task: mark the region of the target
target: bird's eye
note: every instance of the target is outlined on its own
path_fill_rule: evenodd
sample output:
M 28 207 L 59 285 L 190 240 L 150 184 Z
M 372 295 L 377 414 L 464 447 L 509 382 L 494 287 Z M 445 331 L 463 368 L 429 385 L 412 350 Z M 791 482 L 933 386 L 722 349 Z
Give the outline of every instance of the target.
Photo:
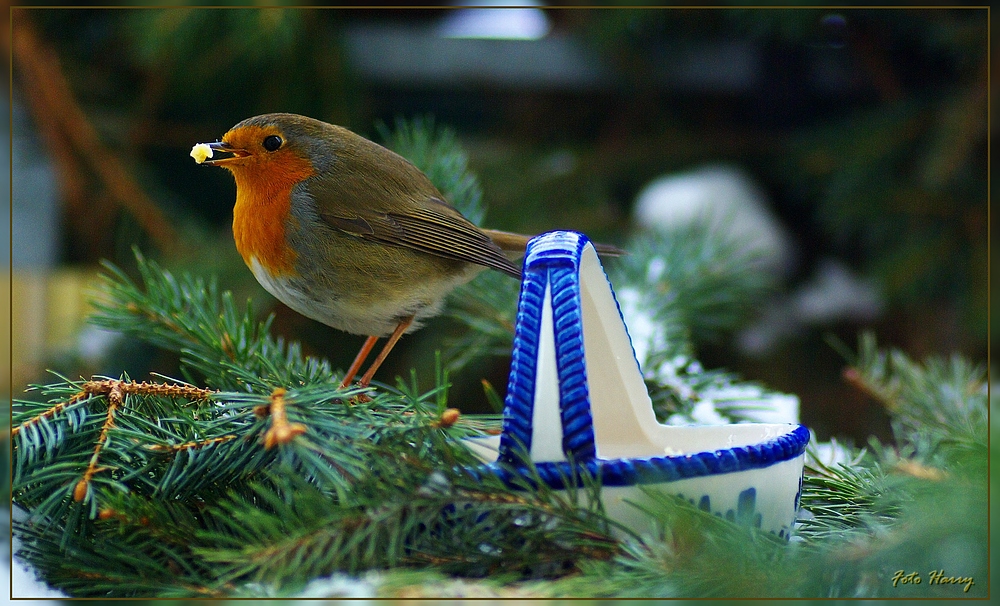
M 264 138 L 262 145 L 268 151 L 274 151 L 278 149 L 282 144 L 282 140 L 279 136 L 275 135 L 271 135 Z

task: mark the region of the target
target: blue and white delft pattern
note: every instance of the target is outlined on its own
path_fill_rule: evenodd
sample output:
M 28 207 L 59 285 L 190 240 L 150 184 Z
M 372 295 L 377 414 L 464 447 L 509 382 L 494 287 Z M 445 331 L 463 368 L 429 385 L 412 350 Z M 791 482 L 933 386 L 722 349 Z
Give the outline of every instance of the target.
M 810 437 L 804 425 L 790 426 L 790 431 L 759 443 L 673 456 L 657 456 L 604 459 L 598 457 L 585 356 L 580 266 L 583 252 L 589 241 L 583 234 L 559 231 L 536 236 L 529 244 L 524 262 L 511 365 L 497 461 L 479 467 L 478 472 L 494 474 L 510 485 L 540 480 L 555 489 L 565 488 L 567 483 L 578 484 L 583 474 L 598 478 L 603 487 L 621 487 L 667 483 L 681 480 L 767 468 L 802 456 Z M 526 461 L 535 437 L 532 425 L 543 311 L 547 287 L 550 293 L 558 379 L 560 417 L 562 424 L 562 449 L 567 461 Z M 754 510 L 758 489 L 751 486 L 740 491 L 735 510 L 714 511 L 718 515 L 760 526 L 762 515 Z M 684 497 L 703 509 L 712 510 L 712 497 L 707 494 Z M 786 537 L 790 519 L 776 532 Z M 796 492 L 791 512 L 797 510 L 799 496 Z

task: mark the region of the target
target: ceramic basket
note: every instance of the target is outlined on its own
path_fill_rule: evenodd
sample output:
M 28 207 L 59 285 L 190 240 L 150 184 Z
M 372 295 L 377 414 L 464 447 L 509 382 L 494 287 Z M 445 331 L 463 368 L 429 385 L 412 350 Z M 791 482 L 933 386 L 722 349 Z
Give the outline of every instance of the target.
M 540 235 L 529 242 L 524 262 L 511 367 L 500 436 L 468 440 L 485 463 L 477 472 L 495 474 L 510 483 L 513 474 L 532 477 L 518 453 L 527 451 L 540 479 L 558 490 L 582 468 L 599 479 L 606 514 L 639 533 L 652 531 L 654 519 L 630 502 L 641 503 L 648 497 L 639 485 L 682 496 L 704 510 L 787 537 L 798 508 L 805 448 L 810 434 L 804 426 L 793 424 L 738 424 L 718 426 L 666 426 L 658 423 L 616 298 L 592 244 L 583 234 L 559 231 Z

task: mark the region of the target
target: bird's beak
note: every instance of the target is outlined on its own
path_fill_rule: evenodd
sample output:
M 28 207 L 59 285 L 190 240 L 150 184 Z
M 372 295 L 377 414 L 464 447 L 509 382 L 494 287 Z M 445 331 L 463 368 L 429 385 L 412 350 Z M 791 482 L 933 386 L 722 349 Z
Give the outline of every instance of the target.
M 223 141 L 217 141 L 201 145 L 207 146 L 212 153 L 207 156 L 212 159 L 204 159 L 201 163 L 205 165 L 216 166 L 220 166 L 237 159 L 249 156 L 251 154 L 247 150 L 235 147 L 230 144 Z M 228 155 L 220 157 L 215 156 L 220 152 Z

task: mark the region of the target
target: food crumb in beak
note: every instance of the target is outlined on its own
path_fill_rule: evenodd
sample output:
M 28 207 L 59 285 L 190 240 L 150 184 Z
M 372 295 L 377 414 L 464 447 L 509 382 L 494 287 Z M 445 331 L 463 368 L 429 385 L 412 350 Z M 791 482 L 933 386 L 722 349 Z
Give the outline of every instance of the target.
M 207 143 L 198 143 L 193 146 L 189 155 L 199 164 L 203 163 L 208 158 L 213 157 L 213 150 Z

